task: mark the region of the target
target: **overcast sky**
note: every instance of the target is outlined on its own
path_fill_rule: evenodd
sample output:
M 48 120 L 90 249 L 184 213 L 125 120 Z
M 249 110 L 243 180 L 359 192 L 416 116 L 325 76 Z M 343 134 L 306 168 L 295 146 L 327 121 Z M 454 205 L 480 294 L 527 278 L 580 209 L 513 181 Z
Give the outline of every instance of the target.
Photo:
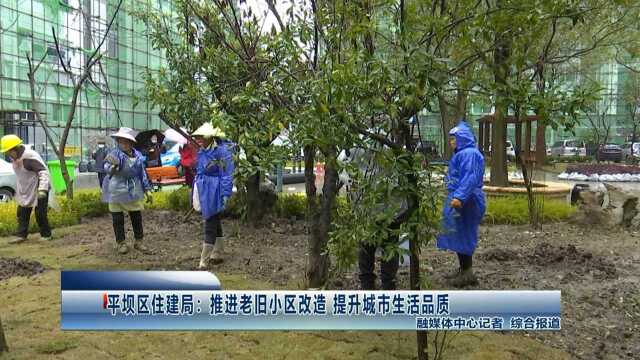
M 240 6 L 244 9 L 250 7 L 254 13 L 261 21 L 265 12 L 267 13 L 265 23 L 263 30 L 265 32 L 269 32 L 274 25 L 279 30 L 277 25 L 277 21 L 275 17 L 268 9 L 266 0 L 246 0 L 246 2 Z M 284 22 L 288 22 L 288 18 L 286 14 L 287 10 L 291 5 L 291 0 L 276 0 L 276 7 L 280 16 Z

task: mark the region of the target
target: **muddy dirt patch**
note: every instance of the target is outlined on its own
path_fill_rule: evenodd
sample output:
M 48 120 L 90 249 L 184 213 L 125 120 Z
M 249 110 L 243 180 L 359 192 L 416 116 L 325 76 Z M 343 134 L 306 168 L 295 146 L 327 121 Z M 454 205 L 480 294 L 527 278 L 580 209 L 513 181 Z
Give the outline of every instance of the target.
M 16 276 L 32 276 L 41 273 L 45 270 L 45 267 L 41 264 L 39 262 L 17 258 L 10 258 L 0 257 L 0 281 Z
M 616 278 L 618 274 L 614 263 L 602 256 L 583 249 L 572 244 L 564 245 L 556 245 L 545 242 L 542 242 L 529 249 L 491 248 L 479 254 L 479 258 L 484 261 L 501 263 L 506 262 L 528 263 L 533 267 L 551 267 L 562 268 L 566 275 L 573 278 L 577 275 L 589 274 L 595 278 L 600 279 L 611 279 Z
M 91 224 L 91 231 L 82 231 L 66 237 L 63 242 L 70 245 L 88 245 L 90 254 L 104 258 L 121 267 L 133 266 L 157 270 L 195 270 L 199 262 L 203 239 L 203 225 L 201 217 L 195 213 L 188 217 L 183 213 L 168 211 L 144 211 L 143 215 L 144 235 L 144 243 L 149 249 L 148 253 L 130 249 L 129 254 L 121 255 L 116 252 L 114 236 L 110 216 L 86 220 Z M 229 274 L 242 274 L 254 279 L 268 281 L 280 286 L 285 286 L 293 281 L 301 285 L 304 273 L 305 255 L 307 236 L 306 222 L 300 220 L 296 221 L 277 219 L 265 221 L 266 225 L 258 228 L 247 226 L 234 219 L 223 219 L 222 224 L 224 237 L 225 263 L 218 265 L 211 265 L 209 269 L 214 272 L 219 271 Z M 125 218 L 128 244 L 132 244 L 133 235 L 129 220 Z
M 593 229 L 586 230 L 564 224 L 545 226 L 543 231 L 531 231 L 528 227 L 510 226 L 481 227 L 481 240 L 472 265 L 481 283 L 468 289 L 487 289 L 502 290 L 517 289 L 562 290 L 562 332 L 521 334 L 572 353 L 573 357 L 581 359 L 632 359 L 640 350 L 640 253 L 640 235 L 629 232 Z M 226 259 L 224 263 L 210 267 L 210 271 L 243 276 L 279 288 L 298 288 L 304 285 L 308 232 L 305 222 L 276 219 L 267 222 L 266 226 L 253 228 L 235 220 L 225 219 L 222 224 L 225 237 Z M 85 244 L 90 254 L 107 259 L 114 267 L 177 270 L 196 269 L 202 247 L 202 219 L 194 215 L 185 219 L 184 214 L 164 211 L 144 211 L 143 216 L 145 243 L 151 251 L 144 253 L 134 250 L 123 256 L 116 253 L 111 218 L 105 217 L 89 220 L 87 230 L 70 234 L 60 241 L 65 244 Z M 421 257 L 421 265 L 426 282 L 434 289 L 449 289 L 441 274 L 457 269 L 458 261 L 455 254 L 436 250 L 433 243 L 424 248 Z M 356 267 L 351 271 L 335 276 L 329 288 L 356 289 L 359 285 Z M 398 289 L 408 289 L 408 267 L 401 267 L 398 276 Z M 130 244 L 133 237 L 130 224 L 127 219 L 127 238 Z
M 616 266 L 610 261 L 599 255 L 595 255 L 588 251 L 583 250 L 571 244 L 564 246 L 559 246 L 546 243 L 540 243 L 534 249 L 531 258 L 531 264 L 539 266 L 551 266 L 558 265 L 563 267 L 572 269 L 576 273 L 582 274 L 589 273 L 595 278 L 600 279 L 612 279 L 617 277 L 617 273 Z

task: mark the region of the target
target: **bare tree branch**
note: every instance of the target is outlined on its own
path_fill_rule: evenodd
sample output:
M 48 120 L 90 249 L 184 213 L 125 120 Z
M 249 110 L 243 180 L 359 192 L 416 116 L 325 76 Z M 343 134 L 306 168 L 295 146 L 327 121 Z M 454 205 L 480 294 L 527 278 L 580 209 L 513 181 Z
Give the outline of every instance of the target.
M 57 157 L 59 157 L 59 151 L 57 147 L 56 148 L 56 143 L 51 134 L 49 127 L 43 119 L 37 103 L 35 92 L 36 84 L 35 75 L 37 68 L 34 67 L 32 60 L 28 54 L 27 54 L 26 58 L 28 63 L 28 68 L 29 70 L 27 75 L 28 77 L 30 88 L 31 105 L 31 109 L 34 113 L 36 119 L 43 129 L 46 137 Z
M 280 29 L 280 31 L 284 31 L 286 28 L 282 19 L 278 11 L 277 10 L 276 5 L 274 0 L 265 0 L 267 4 L 269 9 L 272 13 L 276 19 L 279 25 Z

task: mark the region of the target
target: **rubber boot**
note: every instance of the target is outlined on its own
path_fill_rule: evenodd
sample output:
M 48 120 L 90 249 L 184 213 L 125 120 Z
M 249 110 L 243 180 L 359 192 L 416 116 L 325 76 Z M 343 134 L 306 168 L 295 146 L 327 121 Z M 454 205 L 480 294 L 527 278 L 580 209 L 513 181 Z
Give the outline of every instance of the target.
M 216 240 L 215 244 L 213 246 L 213 251 L 211 255 L 211 259 L 214 265 L 215 264 L 219 264 L 223 262 L 224 262 L 224 237 L 218 237 Z
M 445 280 L 451 280 L 455 278 L 460 275 L 461 271 L 459 268 L 454 271 L 452 271 L 448 273 L 443 276 Z
M 117 248 L 118 253 L 122 255 L 127 254 L 129 250 L 129 248 L 125 242 L 120 242 L 122 243 L 118 243 Z
M 198 267 L 201 271 L 207 268 L 210 257 L 212 252 L 214 248 L 214 245 L 213 245 L 205 243 L 203 245 L 200 262 Z
M 470 286 L 477 285 L 478 281 L 471 268 L 461 271 L 459 275 L 451 280 L 451 285 L 455 287 L 461 288 L 466 286 Z
M 134 239 L 134 243 L 133 245 L 134 249 L 135 249 L 144 253 L 148 252 L 148 248 L 142 243 L 142 239 Z

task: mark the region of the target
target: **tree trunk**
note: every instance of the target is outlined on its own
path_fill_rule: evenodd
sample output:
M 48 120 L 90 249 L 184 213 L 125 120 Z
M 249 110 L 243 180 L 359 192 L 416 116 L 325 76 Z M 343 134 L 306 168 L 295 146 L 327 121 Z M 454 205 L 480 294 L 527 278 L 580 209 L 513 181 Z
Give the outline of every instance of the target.
M 6 342 L 6 339 L 4 334 L 4 330 L 3 330 L 1 318 L 0 319 L 0 354 L 1 354 L 8 351 L 8 346 Z
M 305 146 L 304 150 L 305 184 L 305 189 L 307 197 L 307 202 L 308 206 L 315 205 L 315 202 L 310 200 L 314 200 L 316 196 L 315 175 L 314 171 L 315 161 L 315 147 L 311 146 Z M 312 210 L 310 206 L 308 210 Z
M 492 186 L 507 186 L 508 184 L 507 162 L 506 155 L 506 125 L 504 117 L 504 113 L 506 112 L 506 106 L 496 106 L 495 116 L 492 126 L 491 149 L 491 173 L 490 182 Z
M 247 221 L 251 226 L 256 227 L 258 226 L 263 218 L 264 214 L 261 198 L 260 189 L 260 173 L 256 172 L 248 178 L 245 184 L 246 189 L 247 201 Z
M 510 54 L 509 34 L 505 31 L 498 32 L 496 29 L 496 41 L 497 45 L 494 54 L 494 62 L 493 66 L 494 78 L 496 84 L 495 115 L 492 126 L 491 149 L 491 174 L 490 183 L 494 186 L 508 186 L 508 180 L 506 150 L 506 125 L 505 118 L 508 114 L 508 98 L 506 93 L 507 81 L 509 69 L 508 61 Z M 496 7 L 500 7 L 501 3 L 499 0 Z
M 421 290 L 420 281 L 420 260 L 419 258 L 420 250 L 417 244 L 417 240 L 414 235 L 410 239 L 409 243 L 410 259 L 410 284 L 411 290 Z M 428 336 L 426 331 L 416 331 L 417 350 L 418 360 L 428 360 Z M 414 211 L 417 206 L 417 202 L 411 202 L 414 209 L 409 209 L 410 212 Z
M 319 199 L 319 204 L 317 196 L 310 197 L 308 192 L 309 217 L 311 232 L 309 240 L 307 269 L 306 276 L 308 287 L 316 288 L 322 286 L 326 283 L 328 276 L 330 261 L 327 251 L 327 247 L 331 226 L 333 210 L 338 190 L 338 174 L 336 166 L 337 156 L 335 149 L 331 149 L 324 152 L 325 160 L 325 173 L 322 193 Z M 308 176 L 309 170 L 306 165 L 313 165 L 309 163 L 311 159 L 307 157 L 307 152 L 305 149 L 305 170 L 307 186 L 307 190 L 311 190 L 309 182 L 312 179 Z M 315 182 L 315 175 L 313 179 Z
M 546 141 L 545 143 L 546 125 L 540 120 L 538 120 L 536 131 L 536 157 L 535 161 L 537 166 L 541 168 L 544 164 L 546 159 Z
M 65 192 L 67 200 L 68 199 L 73 199 L 73 181 L 70 177 L 70 175 L 66 166 L 66 162 L 65 157 L 63 152 L 58 155 L 58 158 L 60 163 L 60 167 L 61 173 L 65 183 L 66 188 Z
M 448 144 L 449 131 L 455 126 L 455 120 L 451 114 L 449 105 L 446 102 L 444 95 L 439 95 L 438 98 L 440 112 L 441 118 L 442 139 L 443 145 L 443 157 L 446 159 L 450 159 L 453 153 L 453 151 Z

